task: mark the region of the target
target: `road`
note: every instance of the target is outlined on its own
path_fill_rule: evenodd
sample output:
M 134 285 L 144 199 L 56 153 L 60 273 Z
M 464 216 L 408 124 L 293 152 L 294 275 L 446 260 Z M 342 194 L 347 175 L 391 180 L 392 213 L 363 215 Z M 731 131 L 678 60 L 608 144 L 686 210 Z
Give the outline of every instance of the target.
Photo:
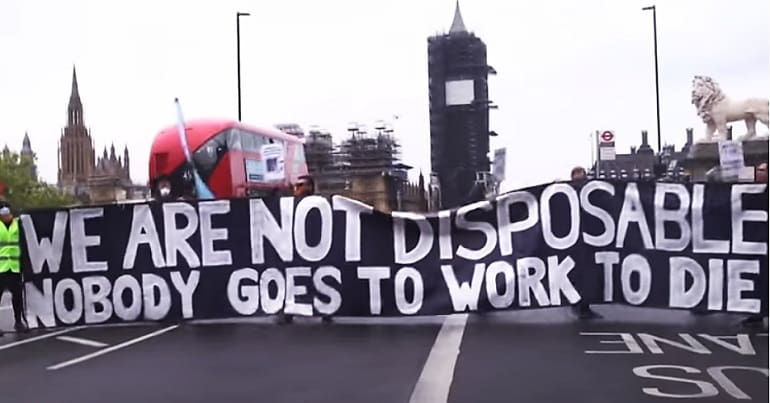
M 766 327 L 752 331 L 737 325 L 741 317 L 719 314 L 698 317 L 688 313 L 617 306 L 598 306 L 603 318 L 584 322 L 574 318 L 568 308 L 424 318 L 338 318 L 331 325 L 312 318 L 298 318 L 292 325 L 278 325 L 268 318 L 201 322 L 39 330 L 23 335 L 7 334 L 0 338 L 0 401 L 17 403 L 78 402 L 257 402 L 498 402 L 664 402 L 684 400 L 701 402 L 768 401 L 768 341 Z M 10 310 L 0 310 L 0 329 L 12 328 Z

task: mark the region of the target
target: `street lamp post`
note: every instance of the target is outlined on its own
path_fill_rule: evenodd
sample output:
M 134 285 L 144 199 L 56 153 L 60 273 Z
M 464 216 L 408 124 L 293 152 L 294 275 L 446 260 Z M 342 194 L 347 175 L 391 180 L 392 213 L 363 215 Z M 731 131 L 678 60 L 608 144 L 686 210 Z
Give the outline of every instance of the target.
M 238 106 L 238 121 L 241 121 L 242 114 L 241 111 L 241 77 L 240 54 L 240 16 L 248 16 L 251 14 L 242 12 L 236 12 L 236 34 L 237 56 L 237 84 Z
M 659 155 L 661 151 L 661 128 L 660 113 L 659 90 L 658 56 L 657 45 L 657 34 L 656 13 L 656 9 L 655 5 L 642 8 L 643 11 L 651 10 L 653 15 L 653 32 L 654 50 L 655 72 L 656 100 L 657 124 L 657 146 Z

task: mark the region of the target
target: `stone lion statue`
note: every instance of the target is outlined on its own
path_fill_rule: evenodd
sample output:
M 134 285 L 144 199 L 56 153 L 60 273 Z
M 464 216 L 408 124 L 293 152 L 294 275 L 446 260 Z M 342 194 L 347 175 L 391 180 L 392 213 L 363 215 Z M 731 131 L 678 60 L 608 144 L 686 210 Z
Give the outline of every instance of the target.
M 742 139 L 750 139 L 756 137 L 756 120 L 762 122 L 765 126 L 769 126 L 769 109 L 770 103 L 767 98 L 750 98 L 739 100 L 731 99 L 724 94 L 717 82 L 708 76 L 696 75 L 693 80 L 693 87 L 691 97 L 691 101 L 696 107 L 698 114 L 706 125 L 706 142 L 714 141 L 714 132 L 718 133 L 717 139 L 727 139 L 727 124 L 735 121 L 744 120 L 747 128 L 747 133 Z

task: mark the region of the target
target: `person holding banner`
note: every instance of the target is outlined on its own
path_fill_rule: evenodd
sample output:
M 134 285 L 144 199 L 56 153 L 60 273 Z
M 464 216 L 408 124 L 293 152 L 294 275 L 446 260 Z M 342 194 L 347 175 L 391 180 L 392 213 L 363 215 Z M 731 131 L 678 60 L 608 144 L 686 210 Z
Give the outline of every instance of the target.
M 293 186 L 293 193 L 295 198 L 301 198 L 313 195 L 316 193 L 314 178 L 310 175 L 303 175 L 298 178 L 298 181 Z M 279 323 L 286 324 L 293 322 L 293 315 L 283 312 L 279 319 Z M 332 316 L 324 315 L 321 320 L 325 323 L 330 323 L 332 320 Z
M 25 332 L 28 330 L 23 319 L 23 312 L 24 310 L 22 292 L 21 261 L 21 251 L 19 237 L 19 222 L 13 215 L 11 211 L 11 205 L 5 201 L 0 201 L 0 296 L 7 289 L 11 291 L 15 323 L 15 330 L 18 332 Z

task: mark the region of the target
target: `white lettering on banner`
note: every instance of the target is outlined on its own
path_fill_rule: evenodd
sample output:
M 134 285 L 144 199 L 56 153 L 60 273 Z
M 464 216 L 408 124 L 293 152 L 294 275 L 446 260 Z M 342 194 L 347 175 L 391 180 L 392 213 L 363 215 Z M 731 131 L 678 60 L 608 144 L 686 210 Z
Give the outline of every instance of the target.
M 361 214 L 371 215 L 374 209 L 370 206 L 355 200 L 349 199 L 335 195 L 332 198 L 334 211 L 345 211 L 345 260 L 348 262 L 357 262 L 361 260 Z
M 33 273 L 38 274 L 42 273 L 43 269 L 43 265 L 47 263 L 49 273 L 58 273 L 60 268 L 69 215 L 66 211 L 57 211 L 55 216 L 52 233 L 53 242 L 47 237 L 40 238 L 37 233 L 33 220 L 28 214 L 21 215 L 21 221 L 24 231 L 25 239 L 25 243 L 32 267 Z
M 707 287 L 707 280 L 705 272 L 701 266 L 694 259 L 687 257 L 671 257 L 669 260 L 670 269 L 669 306 L 673 308 L 692 308 L 698 305 L 705 295 Z M 692 279 L 692 283 L 689 289 L 686 289 L 687 275 Z
M 636 305 L 640 305 L 644 303 L 649 295 L 652 283 L 652 276 L 650 266 L 646 258 L 638 254 L 630 254 L 623 259 L 621 277 L 622 290 L 624 298 L 629 304 Z M 632 287 L 631 277 L 636 272 L 638 279 L 638 287 L 635 291 Z
M 640 305 L 644 303 L 648 297 L 652 286 L 652 273 L 649 262 L 644 256 L 637 254 L 630 254 L 623 259 L 621 266 L 621 272 L 620 276 L 622 292 L 624 300 L 630 304 L 635 305 Z M 597 252 L 595 255 L 595 263 L 603 265 L 604 273 L 604 281 L 603 296 L 605 302 L 611 302 L 614 298 L 613 277 L 614 267 L 619 261 L 620 256 L 618 252 Z M 631 278 L 636 273 L 637 281 L 637 288 L 634 290 Z
M 214 201 L 201 201 L 198 205 L 200 221 L 201 252 L 202 256 L 203 266 L 211 267 L 232 265 L 232 258 L 230 250 L 215 250 L 214 245 L 214 241 L 224 241 L 229 239 L 229 233 L 227 228 L 213 228 L 212 221 L 212 216 L 227 214 L 230 212 L 230 200 L 216 200 Z
M 434 236 L 433 228 L 425 216 L 419 214 L 408 212 L 393 212 L 393 236 L 394 260 L 396 264 L 413 264 L 425 258 L 430 252 L 432 248 Z M 417 245 L 411 250 L 407 250 L 406 239 L 406 220 L 409 220 L 418 225 L 419 235 Z
M 510 307 L 514 301 L 516 289 L 516 285 L 515 281 L 516 277 L 514 269 L 508 262 L 502 261 L 495 261 L 488 266 L 486 270 L 486 290 L 488 297 L 491 306 L 497 309 L 504 309 Z M 496 279 L 501 273 L 503 277 L 504 290 L 502 294 L 498 292 L 498 288 Z
M 180 295 L 181 299 L 182 316 L 186 319 L 190 319 L 194 317 L 193 301 L 193 297 L 200 280 L 200 272 L 196 270 L 191 270 L 186 282 L 180 272 L 175 271 L 170 273 L 170 276 L 172 283 Z
M 580 208 L 577 193 L 573 187 L 565 183 L 556 183 L 545 188 L 541 194 L 540 207 L 543 238 L 548 245 L 553 249 L 562 250 L 568 249 L 577 243 L 580 235 Z M 551 200 L 556 194 L 561 194 L 566 197 L 569 203 L 570 227 L 568 234 L 563 237 L 559 237 L 554 234 L 551 225 Z
M 586 244 L 597 247 L 603 247 L 611 245 L 615 235 L 615 223 L 611 214 L 605 210 L 591 203 L 589 198 L 591 193 L 597 190 L 603 191 L 607 193 L 611 196 L 615 196 L 615 188 L 610 183 L 599 181 L 591 181 L 584 185 L 580 194 L 580 203 L 584 211 L 600 220 L 604 227 L 604 232 L 598 235 L 593 235 L 583 232 L 583 239 Z
M 106 322 L 112 316 L 113 308 L 111 301 L 108 299 L 112 287 L 109 280 L 105 277 L 101 276 L 90 276 L 82 279 L 83 289 L 83 298 L 84 302 L 83 307 L 85 314 L 85 323 L 94 324 Z
M 517 191 L 498 196 L 496 200 L 497 202 L 497 216 L 500 251 L 502 257 L 513 255 L 513 242 L 512 235 L 516 232 L 522 232 L 535 226 L 539 219 L 537 199 L 531 193 L 524 191 Z M 510 211 L 512 205 L 523 203 L 527 211 L 527 216 L 524 220 L 512 222 Z
M 65 324 L 74 324 L 81 318 L 83 309 L 83 296 L 81 286 L 74 280 L 69 278 L 65 278 L 58 283 L 54 293 L 54 304 L 56 308 L 56 313 L 60 321 Z M 68 292 L 73 303 L 71 308 L 67 308 L 65 301 L 65 294 Z
M 305 197 L 301 199 L 296 208 L 294 222 L 294 229 L 295 247 L 298 254 L 305 260 L 311 262 L 317 262 L 323 260 L 327 255 L 331 249 L 333 229 L 333 215 L 331 206 L 325 197 L 313 195 Z M 321 220 L 320 227 L 320 240 L 318 244 L 314 246 L 309 245 L 307 241 L 306 224 L 309 213 L 315 209 L 320 213 Z
M 759 242 L 752 242 L 744 240 L 744 222 L 768 222 L 768 212 L 760 210 L 743 210 L 742 203 L 742 196 L 745 194 L 762 194 L 766 189 L 767 185 L 763 184 L 744 184 L 732 186 L 731 190 L 732 234 L 732 253 L 741 254 L 767 255 L 768 251 L 767 243 Z
M 233 271 L 229 278 L 227 286 L 227 294 L 230 305 L 239 315 L 249 316 L 255 314 L 259 308 L 259 299 L 260 295 L 259 284 L 259 272 L 251 268 L 245 268 Z M 242 284 L 245 280 L 249 280 L 254 284 Z
M 742 276 L 743 273 L 758 275 L 760 269 L 758 260 L 727 260 L 727 280 L 728 284 L 727 291 L 727 299 L 726 303 L 728 311 L 739 312 L 759 312 L 761 303 L 759 299 L 751 298 L 744 299 L 741 294 L 745 291 L 754 291 L 754 281 L 743 279 Z
M 723 295 L 724 273 L 724 261 L 721 259 L 709 259 L 709 285 L 708 306 L 708 310 L 721 310 L 723 306 Z
M 670 382 L 676 382 L 697 385 L 699 393 L 677 393 L 667 392 L 658 387 L 645 387 L 641 389 L 646 395 L 669 398 L 705 398 L 719 395 L 719 389 L 710 382 L 702 380 L 654 374 L 650 371 L 664 370 L 667 374 L 675 370 L 679 370 L 689 374 L 699 374 L 703 373 L 700 369 L 688 366 L 668 365 L 647 365 L 633 368 L 633 373 L 640 378 L 660 380 L 666 381 L 665 386 L 671 387 Z M 740 370 L 760 373 L 768 377 L 769 373 L 767 368 L 744 366 L 717 366 L 707 368 L 706 372 L 716 383 L 721 388 L 734 399 L 751 400 L 752 397 L 739 388 L 723 371 L 728 370 Z
M 568 256 L 559 263 L 558 256 L 550 256 L 547 258 L 548 266 L 548 280 L 550 295 L 550 305 L 561 306 L 561 294 L 564 294 L 570 304 L 574 304 L 581 300 L 581 296 L 569 279 L 568 275 L 575 267 L 575 263 L 572 257 Z
M 452 227 L 451 214 L 453 213 L 449 210 L 443 210 L 438 212 L 439 226 L 439 251 L 441 260 L 448 260 L 453 258 L 452 248 L 453 248 L 451 235 Z
M 531 304 L 530 295 L 530 290 L 534 295 L 538 306 L 544 307 L 550 305 L 549 297 L 542 283 L 546 273 L 545 263 L 541 259 L 534 257 L 521 258 L 516 261 L 519 289 L 519 306 L 528 308 Z
M 125 321 L 134 321 L 140 317 L 142 309 L 142 289 L 138 279 L 130 275 L 121 275 L 114 283 L 112 291 L 112 297 L 114 312 L 117 317 Z M 130 291 L 130 305 L 125 306 L 123 296 L 126 291 Z
M 143 272 L 142 277 L 143 290 L 144 316 L 145 320 L 155 321 L 163 319 L 167 315 L 170 310 L 171 306 L 170 288 L 164 279 L 157 275 Z M 157 299 L 155 289 L 159 290 Z
M 140 245 L 145 244 L 149 247 L 154 266 L 158 268 L 167 267 L 161 246 L 156 226 L 149 205 L 136 205 L 133 210 L 132 221 L 129 237 L 125 250 L 122 269 L 133 269 L 135 262 L 137 253 Z
M 166 262 L 169 267 L 177 267 L 177 253 L 181 254 L 190 268 L 196 268 L 201 266 L 200 260 L 196 253 L 187 240 L 196 232 L 198 225 L 198 217 L 194 207 L 189 204 L 180 202 L 175 202 L 171 203 L 165 203 L 162 205 L 164 220 L 164 232 L 166 256 Z M 184 227 L 180 228 L 177 227 L 177 216 L 183 216 L 186 222 Z
M 250 230 L 251 254 L 252 264 L 265 264 L 264 241 L 266 238 L 283 262 L 291 262 L 293 259 L 293 250 L 294 250 L 292 233 L 294 212 L 294 199 L 290 197 L 285 197 L 280 199 L 280 209 L 281 223 L 279 224 L 262 199 L 249 199 Z
M 313 312 L 313 308 L 311 304 L 307 303 L 298 303 L 296 300 L 298 296 L 307 295 L 307 286 L 296 284 L 295 278 L 300 277 L 311 277 L 311 267 L 291 267 L 285 269 L 286 277 L 286 296 L 284 312 L 290 314 L 294 314 L 308 316 L 312 316 Z
M 130 274 L 121 275 L 113 281 L 104 276 L 92 275 L 78 280 L 66 278 L 59 281 L 54 285 L 53 280 L 49 278 L 42 280 L 42 290 L 30 282 L 26 282 L 25 287 L 27 307 L 26 316 L 31 328 L 37 328 L 39 323 L 44 327 L 52 327 L 57 325 L 56 318 L 61 323 L 69 325 L 82 321 L 86 324 L 94 324 L 103 323 L 115 316 L 125 321 L 137 320 L 144 309 L 144 320 L 163 320 L 168 314 L 172 305 L 171 290 L 167 280 L 155 274 L 144 273 L 138 278 Z M 170 280 L 180 297 L 182 316 L 186 318 L 194 318 L 193 297 L 199 282 L 200 272 L 196 270 L 191 270 L 186 280 L 180 272 L 173 271 L 169 273 Z
M 279 312 L 284 306 L 286 295 L 286 283 L 283 275 L 277 268 L 268 268 L 261 274 L 260 289 L 260 297 L 263 311 L 267 314 L 274 314 Z M 275 297 L 272 297 L 270 291 L 270 284 L 275 283 L 276 293 Z
M 703 203 L 705 199 L 705 185 L 701 184 L 694 184 L 692 190 L 692 251 L 695 253 L 730 253 L 730 241 L 718 239 L 707 239 L 704 234 L 705 228 L 705 224 L 703 221 Z
M 374 267 L 358 267 L 357 272 L 358 278 L 368 280 L 369 285 L 370 311 L 371 315 L 380 315 L 382 310 L 381 285 L 382 280 L 390 278 L 390 268 L 387 266 L 376 266 Z
M 456 255 L 470 261 L 477 261 L 482 260 L 495 250 L 497 242 L 497 231 L 494 226 L 490 223 L 482 221 L 471 221 L 467 220 L 466 215 L 475 210 L 491 211 L 493 207 L 489 201 L 481 201 L 459 208 L 457 212 L 457 227 L 463 230 L 479 232 L 483 234 L 485 240 L 483 246 L 479 249 L 475 250 L 469 249 L 462 245 L 457 248 Z M 444 234 L 440 232 L 440 236 Z
M 703 210 L 705 185 L 696 183 L 693 187 L 692 208 L 691 207 L 692 217 L 693 252 L 698 253 L 727 254 L 730 250 L 730 242 L 727 240 L 710 240 L 705 238 L 704 232 L 705 230 L 704 225 Z
M 616 240 L 616 248 L 623 248 L 625 244 L 625 238 L 629 229 L 630 223 L 635 223 L 641 235 L 643 243 L 645 249 L 654 249 L 654 246 L 645 214 L 636 183 L 628 183 L 626 186 L 625 198 L 621 209 L 618 221 L 618 226 Z
M 422 306 L 424 295 L 424 286 L 422 276 L 417 270 L 412 267 L 403 267 L 395 271 L 393 285 L 393 289 L 396 307 L 401 314 L 412 315 L 418 312 Z M 369 291 L 369 308 L 372 315 L 382 315 L 382 281 L 391 278 L 391 268 L 387 266 L 359 266 L 357 270 L 358 279 L 367 280 Z M 407 282 L 410 282 L 413 290 L 411 301 L 407 299 L 406 288 Z
M 403 267 L 397 271 L 394 280 L 396 306 L 401 314 L 410 315 L 416 314 L 422 306 L 423 301 L 424 289 L 422 277 L 416 269 L 411 267 Z M 406 285 L 407 281 L 411 282 L 413 291 L 413 296 L 411 301 L 407 300 L 406 289 Z
M 744 298 L 742 293 L 754 291 L 755 280 L 741 278 L 744 273 L 755 276 L 759 275 L 759 260 L 727 260 L 728 271 L 726 280 L 727 298 L 723 299 L 723 284 L 725 284 L 724 259 L 708 259 L 708 276 L 702 265 L 692 258 L 674 256 L 669 258 L 669 279 L 668 306 L 672 308 L 695 308 L 706 298 L 707 310 L 720 310 L 726 304 L 728 311 L 754 313 L 759 312 L 761 301 L 756 298 Z M 631 305 L 642 305 L 649 296 L 652 285 L 652 270 L 646 258 L 638 254 L 631 254 L 623 258 L 620 277 L 623 297 Z M 620 259 L 620 252 L 595 252 L 594 257 L 595 263 L 603 267 L 603 302 L 611 302 L 615 301 L 613 278 L 614 270 Z M 637 280 L 637 288 L 633 287 L 632 279 L 635 273 Z M 686 285 L 688 276 L 692 281 L 687 289 Z
M 687 219 L 690 207 L 690 196 L 686 187 L 682 184 L 668 183 L 656 183 L 656 188 L 654 197 L 655 211 L 655 245 L 658 250 L 673 251 L 682 251 L 686 249 L 690 243 L 691 235 L 691 229 Z M 680 235 L 676 238 L 666 238 L 665 223 L 674 223 L 679 229 Z M 678 207 L 672 210 L 666 209 L 664 203 L 667 195 L 672 195 L 676 197 L 678 201 Z
M 313 276 L 313 283 L 317 294 L 313 299 L 314 306 L 318 312 L 324 315 L 329 315 L 334 313 L 341 308 L 342 298 L 340 291 L 323 280 L 328 277 L 334 278 L 337 284 L 342 285 L 341 271 L 335 267 L 331 266 L 320 266 L 315 272 Z M 322 295 L 328 298 L 329 302 L 324 302 L 317 296 Z
M 284 281 L 280 271 L 274 268 L 266 269 L 260 282 L 260 273 L 252 268 L 244 268 L 233 271 L 229 278 L 227 285 L 227 297 L 230 305 L 239 315 L 248 316 L 256 314 L 260 309 L 260 301 L 267 301 L 267 306 L 262 305 L 262 312 L 269 314 L 277 313 L 284 305 L 284 301 L 278 300 L 285 297 L 285 313 L 312 315 L 312 307 L 296 303 L 296 296 L 306 294 L 306 287 L 294 284 L 295 278 L 300 276 L 309 275 L 310 268 L 304 267 L 286 268 L 287 276 L 286 282 L 288 290 L 284 291 Z M 334 266 L 321 266 L 312 273 L 312 280 L 317 293 L 313 300 L 313 307 L 322 314 L 327 315 L 335 313 L 341 307 L 341 293 L 323 280 L 329 276 L 341 283 L 341 271 Z M 270 298 L 269 291 L 271 283 L 275 283 L 275 286 L 278 290 L 275 298 Z M 324 302 L 319 298 L 320 294 L 327 297 L 330 302 Z
M 469 285 L 468 282 L 458 283 L 453 266 L 451 265 L 441 265 L 441 271 L 448 290 L 453 307 L 455 312 L 463 312 L 467 309 L 474 311 L 478 309 L 478 304 L 480 293 L 485 271 L 485 267 L 484 263 L 476 263 L 474 267 L 472 278 Z
M 612 302 L 614 297 L 613 276 L 614 266 L 620 262 L 620 256 L 619 252 L 597 252 L 595 255 L 595 263 L 603 265 L 603 277 L 604 281 L 603 292 L 603 302 Z
M 573 259 L 569 256 L 559 263 L 558 256 L 549 256 L 546 264 L 542 259 L 535 257 L 520 258 L 516 262 L 516 268 L 506 261 L 495 261 L 487 265 L 480 263 L 475 264 L 470 282 L 466 281 L 460 282 L 457 278 L 454 267 L 450 265 L 442 265 L 441 270 L 455 312 L 477 311 L 482 285 L 485 285 L 486 297 L 491 306 L 496 309 L 505 309 L 513 305 L 517 291 L 519 295 L 519 306 L 528 307 L 532 305 L 531 294 L 535 297 L 537 306 L 561 305 L 561 294 L 565 296 L 570 303 L 574 303 L 580 300 L 580 296 L 568 277 L 569 272 L 575 267 Z M 548 278 L 548 288 L 550 292 L 550 297 L 544 285 L 546 274 Z M 503 289 L 499 287 L 498 278 L 503 275 Z
M 108 265 L 106 261 L 98 261 L 92 262 L 88 260 L 87 251 L 88 247 L 98 247 L 101 243 L 101 236 L 97 235 L 86 235 L 85 220 L 103 217 L 104 213 L 104 208 L 87 208 L 85 209 L 75 209 L 70 212 L 70 242 L 72 258 L 72 270 L 74 273 L 107 271 Z

